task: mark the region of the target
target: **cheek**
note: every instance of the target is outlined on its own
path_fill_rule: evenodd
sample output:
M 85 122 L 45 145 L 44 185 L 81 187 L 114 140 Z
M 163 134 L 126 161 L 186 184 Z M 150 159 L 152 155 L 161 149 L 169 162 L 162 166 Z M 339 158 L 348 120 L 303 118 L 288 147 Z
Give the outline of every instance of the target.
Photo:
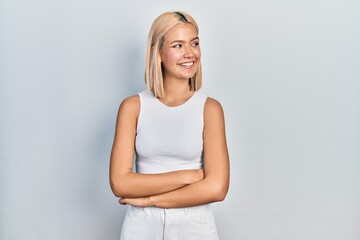
M 173 51 L 169 53 L 169 58 L 173 61 L 177 61 L 182 58 L 182 55 L 180 51 Z
M 175 62 L 181 57 L 181 53 L 178 52 L 180 51 L 173 51 L 169 50 L 165 52 L 163 52 L 161 56 L 163 61 L 166 65 L 166 63 L 171 63 Z
M 201 50 L 199 47 L 195 52 L 195 54 L 199 60 L 201 57 Z

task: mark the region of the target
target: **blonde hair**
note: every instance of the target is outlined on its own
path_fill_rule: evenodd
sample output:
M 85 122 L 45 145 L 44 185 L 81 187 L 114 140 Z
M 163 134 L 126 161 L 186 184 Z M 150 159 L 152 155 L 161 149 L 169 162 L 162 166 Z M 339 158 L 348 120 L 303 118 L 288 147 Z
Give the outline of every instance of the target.
M 164 41 L 164 37 L 167 32 L 176 25 L 182 23 L 188 23 L 194 26 L 198 35 L 199 29 L 197 24 L 193 18 L 188 14 L 184 12 L 165 12 L 156 18 L 153 23 L 149 32 L 147 46 L 146 59 L 145 80 L 148 90 L 156 97 L 162 98 L 164 96 L 163 79 L 163 71 L 161 61 L 160 53 Z M 196 72 L 193 77 L 189 79 L 189 84 L 190 90 L 196 91 L 200 89 L 202 85 L 202 79 L 201 62 L 199 58 L 199 63 L 198 68 Z

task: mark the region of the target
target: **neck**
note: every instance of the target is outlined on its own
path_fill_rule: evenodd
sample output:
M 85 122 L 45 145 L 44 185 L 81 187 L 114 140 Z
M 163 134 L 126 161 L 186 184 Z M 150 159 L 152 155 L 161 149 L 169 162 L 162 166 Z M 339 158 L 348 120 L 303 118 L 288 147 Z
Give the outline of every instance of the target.
M 187 80 L 175 80 L 171 81 L 168 79 L 164 79 L 164 85 L 165 98 L 177 99 L 186 97 L 190 95 L 192 95 L 193 92 L 190 88 Z

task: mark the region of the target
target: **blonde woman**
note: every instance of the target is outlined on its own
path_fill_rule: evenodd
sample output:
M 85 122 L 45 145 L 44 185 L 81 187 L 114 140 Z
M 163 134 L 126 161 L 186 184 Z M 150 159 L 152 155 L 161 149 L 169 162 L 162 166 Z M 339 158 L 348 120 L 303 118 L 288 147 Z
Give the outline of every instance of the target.
M 113 193 L 120 198 L 119 203 L 128 206 L 121 233 L 121 240 L 156 240 L 160 239 L 183 240 L 212 240 L 218 239 L 217 231 L 210 203 L 224 200 L 229 186 L 229 159 L 226 141 L 223 111 L 219 102 L 199 92 L 202 84 L 201 63 L 201 54 L 199 42 L 199 27 L 191 16 L 183 12 L 166 12 L 156 18 L 151 27 L 148 38 L 145 78 L 147 89 L 138 94 L 124 99 L 119 108 L 116 128 L 110 163 L 110 182 Z M 132 170 L 134 156 L 136 160 L 136 171 Z

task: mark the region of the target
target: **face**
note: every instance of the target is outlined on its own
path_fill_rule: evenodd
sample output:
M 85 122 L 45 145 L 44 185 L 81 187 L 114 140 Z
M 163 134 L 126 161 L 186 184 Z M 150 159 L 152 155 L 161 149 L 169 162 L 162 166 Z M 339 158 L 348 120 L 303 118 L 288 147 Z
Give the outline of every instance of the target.
M 165 80 L 170 79 L 180 79 L 187 80 L 195 75 L 199 65 L 200 61 L 201 54 L 198 35 L 194 26 L 188 23 L 181 23 L 176 25 L 165 34 L 163 45 L 160 53 L 165 76 L 164 77 Z

